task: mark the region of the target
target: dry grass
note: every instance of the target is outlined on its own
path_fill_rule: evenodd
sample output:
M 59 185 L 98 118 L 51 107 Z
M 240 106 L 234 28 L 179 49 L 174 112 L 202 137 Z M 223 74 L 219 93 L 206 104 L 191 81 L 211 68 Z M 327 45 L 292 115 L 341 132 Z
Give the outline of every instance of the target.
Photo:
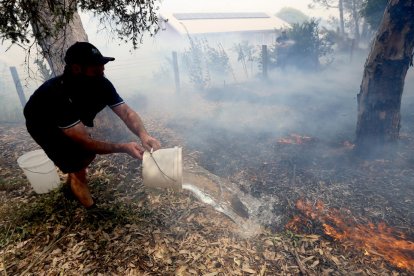
M 223 214 L 200 202 L 186 192 L 176 194 L 165 191 L 157 194 L 147 193 L 142 185 L 139 162 L 123 155 L 102 156 L 98 158 L 91 169 L 91 185 L 93 193 L 102 207 L 112 212 L 113 216 L 100 220 L 90 219 L 84 210 L 75 202 L 66 201 L 59 190 L 43 195 L 35 195 L 31 190 L 21 171 L 15 163 L 16 157 L 36 147 L 26 133 L 22 125 L 1 125 L 0 130 L 2 161 L 1 165 L 0 248 L 0 271 L 5 275 L 29 274 L 44 275 L 74 275 L 85 274 L 104 275 L 108 274 L 123 275 L 316 275 L 403 275 L 410 274 L 392 267 L 379 256 L 367 255 L 320 235 L 295 233 L 288 230 L 278 231 L 265 227 L 260 234 L 243 238 L 240 227 Z M 152 132 L 174 144 L 180 144 L 180 139 L 174 137 L 174 132 L 159 124 L 149 122 L 148 126 Z M 191 152 L 185 156 L 185 162 L 195 165 L 198 155 Z

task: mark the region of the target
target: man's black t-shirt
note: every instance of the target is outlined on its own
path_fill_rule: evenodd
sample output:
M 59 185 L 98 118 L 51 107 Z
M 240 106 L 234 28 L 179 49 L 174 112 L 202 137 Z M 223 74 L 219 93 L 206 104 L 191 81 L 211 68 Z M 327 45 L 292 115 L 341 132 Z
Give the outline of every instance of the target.
M 81 122 L 87 126 L 92 127 L 95 116 L 106 106 L 113 107 L 124 103 L 123 99 L 119 96 L 111 82 L 104 77 L 74 77 L 63 75 L 48 80 L 35 91 L 25 106 L 24 111 L 28 131 L 37 143 L 44 149 L 46 153 L 63 172 L 72 172 L 77 171 L 82 168 L 82 160 L 94 156 L 94 153 L 88 152 L 63 133 L 63 129 L 69 128 Z
M 57 127 L 61 129 L 68 128 L 80 122 L 92 128 L 95 116 L 106 106 L 113 107 L 123 103 L 123 99 L 119 96 L 111 82 L 104 77 L 95 78 L 91 78 L 59 76 L 51 79 L 38 88 L 30 98 L 24 109 L 24 114 L 29 125 L 36 126 L 46 129 Z

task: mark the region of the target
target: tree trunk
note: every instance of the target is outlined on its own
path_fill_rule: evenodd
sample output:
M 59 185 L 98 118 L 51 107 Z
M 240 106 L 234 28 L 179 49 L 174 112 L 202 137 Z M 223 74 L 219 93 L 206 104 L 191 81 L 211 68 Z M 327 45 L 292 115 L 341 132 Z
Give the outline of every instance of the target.
M 54 30 L 53 27 L 60 21 L 65 19 L 55 17 L 53 10 L 56 6 L 63 7 L 68 10 L 71 8 L 76 9 L 76 1 L 58 0 L 51 1 L 49 0 L 41 0 L 39 3 L 40 7 L 39 22 L 31 22 L 38 45 L 41 47 L 44 58 L 46 58 L 52 72 L 52 76 L 63 74 L 65 65 L 64 58 L 67 48 L 77 41 L 88 41 L 88 37 L 83 27 L 79 14 L 75 11 L 70 22 L 67 22 L 62 29 Z M 95 119 L 97 127 L 94 134 L 101 139 L 106 139 L 119 140 L 124 137 L 129 133 L 126 127 L 120 120 L 109 108 L 105 108 Z M 44 35 L 48 30 L 41 26 L 46 26 L 52 29 L 50 35 Z M 69 7 L 68 2 L 75 6 Z
M 344 9 L 343 0 L 339 0 L 338 5 L 339 12 L 340 24 L 340 33 L 343 37 L 345 33 L 344 14 Z
M 408 69 L 412 60 L 414 41 L 414 0 L 391 0 L 388 4 L 387 8 L 368 57 L 365 64 L 365 68 L 359 94 L 357 98 L 358 102 L 358 118 L 356 132 L 356 148 L 358 153 L 372 153 L 394 143 L 398 140 L 401 120 L 400 109 L 405 77 Z
M 361 41 L 365 43 L 365 42 L 369 41 L 370 37 L 371 37 L 370 32 L 369 26 L 366 21 L 367 20 L 362 19 L 362 25 L 361 36 L 360 37 Z
M 66 8 L 64 9 L 76 8 L 76 6 L 68 7 L 68 2 L 76 5 L 76 1 L 57 0 L 53 1 L 47 0 L 41 0 L 39 3 L 40 9 L 38 22 L 32 21 L 33 30 L 38 44 L 41 48 L 43 56 L 45 57 L 50 67 L 53 77 L 62 74 L 65 66 L 64 59 L 64 55 L 68 47 L 77 41 L 88 41 L 87 35 L 83 27 L 79 14 L 75 12 L 71 20 L 68 24 L 65 24 L 63 28 L 55 30 L 53 26 L 64 19 L 55 17 L 53 9 L 58 6 Z M 45 27 L 41 26 L 47 26 L 52 29 L 50 35 L 45 35 Z
M 354 34 L 355 40 L 357 47 L 359 44 L 360 39 L 359 20 L 359 14 L 357 9 L 356 0 L 352 0 L 352 15 L 354 23 Z

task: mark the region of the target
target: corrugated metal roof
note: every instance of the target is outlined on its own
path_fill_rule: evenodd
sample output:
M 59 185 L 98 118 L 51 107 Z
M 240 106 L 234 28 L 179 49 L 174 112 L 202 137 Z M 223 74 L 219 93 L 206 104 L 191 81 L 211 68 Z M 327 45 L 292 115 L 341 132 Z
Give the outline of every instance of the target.
M 267 14 L 263 12 L 259 12 L 249 13 L 244 12 L 242 13 L 173 13 L 173 15 L 176 19 L 181 20 L 187 20 L 208 19 L 233 19 L 252 18 L 269 18 L 271 17 Z
M 277 17 L 264 12 L 258 12 L 256 13 L 177 13 L 171 14 L 164 13 L 160 15 L 163 19 L 168 20 L 165 26 L 167 30 L 171 29 L 181 34 L 197 34 L 220 33 L 243 32 L 269 32 L 278 29 L 288 28 L 290 26 L 288 23 Z

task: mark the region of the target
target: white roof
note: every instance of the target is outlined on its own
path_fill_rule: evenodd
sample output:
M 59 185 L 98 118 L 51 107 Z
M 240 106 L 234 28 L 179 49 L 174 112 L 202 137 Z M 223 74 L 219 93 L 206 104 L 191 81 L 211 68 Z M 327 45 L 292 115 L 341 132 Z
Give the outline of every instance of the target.
M 167 31 L 170 27 L 181 34 L 197 34 L 218 33 L 241 32 L 266 32 L 289 27 L 288 23 L 277 17 L 264 12 L 242 12 L 238 13 L 166 13 L 160 14 L 161 18 L 168 20 L 166 24 Z

